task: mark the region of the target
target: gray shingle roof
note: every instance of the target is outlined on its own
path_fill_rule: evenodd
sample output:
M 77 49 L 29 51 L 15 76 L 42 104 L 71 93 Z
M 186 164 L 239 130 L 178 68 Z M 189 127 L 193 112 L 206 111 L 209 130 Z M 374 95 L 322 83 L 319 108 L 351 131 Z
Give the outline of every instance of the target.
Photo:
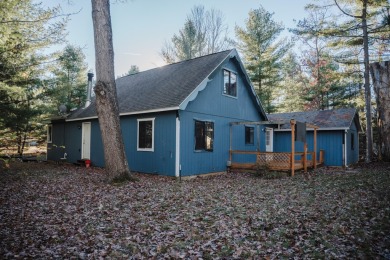
M 293 119 L 302 122 L 310 123 L 316 125 L 321 129 L 328 128 L 349 128 L 354 120 L 358 120 L 356 108 L 342 108 L 340 109 L 329 110 L 317 111 L 313 111 L 297 112 L 283 113 L 269 114 L 268 117 L 270 121 L 287 121 Z M 284 126 L 281 128 L 288 128 L 291 126 Z M 360 124 L 358 124 L 358 129 L 360 132 Z
M 197 58 L 168 65 L 131 75 L 120 78 L 116 80 L 118 100 L 120 113 L 132 113 L 144 111 L 164 110 L 170 108 L 178 108 L 183 101 L 190 95 L 203 80 L 207 77 L 228 57 L 231 52 L 235 52 L 235 50 L 229 50 L 204 56 Z M 95 103 L 93 99 L 91 105 L 86 108 L 81 108 L 71 114 L 67 119 L 76 119 L 94 117 L 96 116 Z

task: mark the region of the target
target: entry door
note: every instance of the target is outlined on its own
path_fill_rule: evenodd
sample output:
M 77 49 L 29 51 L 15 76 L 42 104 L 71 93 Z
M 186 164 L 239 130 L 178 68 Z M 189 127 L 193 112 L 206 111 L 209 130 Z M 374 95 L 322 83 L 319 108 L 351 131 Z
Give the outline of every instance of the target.
M 81 159 L 90 159 L 90 153 L 91 135 L 91 123 L 87 122 L 86 122 L 82 124 L 82 144 L 81 155 Z
M 266 128 L 266 152 L 273 152 L 273 128 Z

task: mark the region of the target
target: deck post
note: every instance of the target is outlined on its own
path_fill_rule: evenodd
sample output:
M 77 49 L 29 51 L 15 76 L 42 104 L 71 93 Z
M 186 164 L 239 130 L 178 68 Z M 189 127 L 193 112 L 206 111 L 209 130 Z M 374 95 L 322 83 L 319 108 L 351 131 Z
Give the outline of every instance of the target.
M 314 169 L 318 168 L 317 167 L 317 151 L 316 153 L 317 149 L 317 129 L 315 126 L 314 131 L 314 153 L 313 157 L 315 158 L 313 159 L 314 165 Z
M 295 172 L 295 139 L 295 120 L 291 119 L 290 121 L 291 129 L 291 176 L 294 176 Z

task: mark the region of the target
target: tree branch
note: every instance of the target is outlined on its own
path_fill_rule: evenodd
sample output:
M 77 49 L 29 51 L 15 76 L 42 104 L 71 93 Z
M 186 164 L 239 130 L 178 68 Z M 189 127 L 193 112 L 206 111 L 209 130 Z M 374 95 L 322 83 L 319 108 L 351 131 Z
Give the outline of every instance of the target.
M 74 15 L 80 13 L 82 9 L 79 10 L 79 11 L 72 13 L 66 14 L 62 14 L 56 15 L 46 18 L 42 18 L 35 20 L 0 20 L 0 24 L 15 23 L 35 23 L 39 22 L 46 21 L 60 17 L 68 17 L 72 15 Z
M 337 2 L 337 0 L 334 0 L 334 2 L 340 11 L 344 14 L 350 17 L 357 18 L 357 19 L 361 19 L 363 18 L 362 16 L 358 16 L 352 15 L 346 12 L 341 8 Z

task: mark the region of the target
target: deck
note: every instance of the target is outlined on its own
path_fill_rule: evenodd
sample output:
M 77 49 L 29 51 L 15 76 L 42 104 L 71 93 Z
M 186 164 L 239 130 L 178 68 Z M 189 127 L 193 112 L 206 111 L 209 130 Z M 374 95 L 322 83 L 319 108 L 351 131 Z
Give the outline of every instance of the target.
M 286 152 L 262 152 L 252 151 L 230 150 L 231 157 L 229 158 L 234 158 L 234 154 L 252 155 L 256 155 L 256 160 L 252 162 L 243 162 L 231 161 L 230 165 L 231 169 L 243 169 L 256 170 L 260 166 L 266 167 L 270 170 L 277 171 L 288 171 L 292 170 L 292 153 Z M 324 163 L 324 151 L 320 149 L 319 157 L 319 161 L 314 159 L 318 156 L 313 152 L 307 152 L 306 159 L 303 152 L 294 152 L 294 170 L 297 170 L 311 168 L 315 168 L 320 165 Z

